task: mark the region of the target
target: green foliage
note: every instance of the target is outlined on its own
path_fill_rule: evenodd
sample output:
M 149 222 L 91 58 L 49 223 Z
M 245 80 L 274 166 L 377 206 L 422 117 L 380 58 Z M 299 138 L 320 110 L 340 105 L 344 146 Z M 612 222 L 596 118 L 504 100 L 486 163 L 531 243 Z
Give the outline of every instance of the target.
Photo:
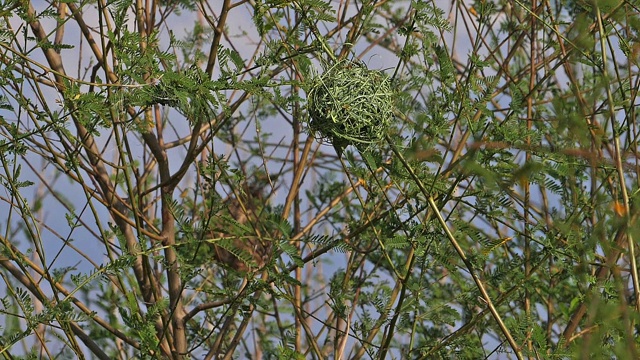
M 157 85 L 146 86 L 140 89 L 135 89 L 130 96 L 133 105 L 150 106 L 156 104 L 165 105 L 176 109 L 187 118 L 190 122 L 194 123 L 204 121 L 210 121 L 215 115 L 215 111 L 219 105 L 220 101 L 218 93 L 221 89 L 221 84 L 207 79 L 207 75 L 199 68 L 192 67 L 182 72 L 165 72 L 160 75 L 160 79 Z
M 13 358 L 61 357 L 68 358 L 354 358 L 638 358 L 638 294 L 636 252 L 638 187 L 636 110 L 638 24 L 632 4 L 618 1 L 532 3 L 476 1 L 448 9 L 432 2 L 284 0 L 237 2 L 152 1 L 144 4 L 120 0 L 108 2 L 6 2 L 0 6 L 0 187 L 0 279 L 0 355 Z M 330 141 L 339 155 L 319 144 L 318 139 Z

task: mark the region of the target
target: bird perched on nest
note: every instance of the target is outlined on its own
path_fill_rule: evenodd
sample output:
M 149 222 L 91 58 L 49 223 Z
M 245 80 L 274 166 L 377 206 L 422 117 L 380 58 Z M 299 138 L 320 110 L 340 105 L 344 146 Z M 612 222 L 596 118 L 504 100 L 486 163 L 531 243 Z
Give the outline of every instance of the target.
M 272 253 L 272 243 L 264 237 L 266 231 L 263 221 L 266 214 L 263 210 L 268 200 L 268 195 L 264 193 L 268 180 L 265 174 L 243 182 L 240 189 L 235 190 L 232 194 L 223 201 L 223 208 L 210 217 L 207 238 L 207 242 L 210 246 L 215 261 L 220 264 L 239 272 L 250 272 L 262 268 L 269 260 Z

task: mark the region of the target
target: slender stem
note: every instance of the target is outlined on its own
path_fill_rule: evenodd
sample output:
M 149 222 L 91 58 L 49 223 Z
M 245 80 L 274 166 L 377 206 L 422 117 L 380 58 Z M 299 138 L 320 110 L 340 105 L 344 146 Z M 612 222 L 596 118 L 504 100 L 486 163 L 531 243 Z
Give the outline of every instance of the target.
M 616 128 L 615 107 L 611 86 L 606 86 L 607 97 L 609 114 L 614 141 L 614 150 L 617 173 L 622 199 L 624 210 L 622 216 L 624 217 L 627 241 L 629 252 L 629 260 L 631 268 L 631 276 L 633 285 L 633 289 L 636 299 L 640 299 L 640 286 L 638 278 L 638 270 L 635 252 L 635 246 L 630 228 L 630 207 L 624 171 L 622 163 L 622 156 L 620 146 L 620 137 Z M 605 80 L 609 79 L 607 67 L 608 63 L 605 40 L 607 35 L 604 28 L 602 16 L 599 6 L 596 4 L 596 13 L 598 28 L 600 35 L 600 44 L 603 62 L 602 72 Z M 630 335 L 634 332 L 635 325 L 633 320 L 627 319 L 625 335 L 627 335 L 627 340 L 633 343 L 633 339 Z M 636 346 L 630 346 L 631 353 L 637 358 L 636 350 Z M 636 311 L 640 311 L 640 302 L 636 300 L 635 305 Z
M 413 169 L 407 162 L 402 155 L 396 148 L 392 140 L 388 135 L 385 135 L 387 141 L 391 146 L 392 150 L 401 162 L 423 194 L 428 200 L 429 205 L 436 216 L 452 245 L 472 277 L 490 311 L 505 337 L 509 343 L 516 356 L 519 360 L 523 359 L 520 349 L 500 316 L 482 282 L 478 276 L 473 266 L 466 256 L 462 248 L 451 232 L 440 212 L 440 210 L 434 200 L 415 173 Z

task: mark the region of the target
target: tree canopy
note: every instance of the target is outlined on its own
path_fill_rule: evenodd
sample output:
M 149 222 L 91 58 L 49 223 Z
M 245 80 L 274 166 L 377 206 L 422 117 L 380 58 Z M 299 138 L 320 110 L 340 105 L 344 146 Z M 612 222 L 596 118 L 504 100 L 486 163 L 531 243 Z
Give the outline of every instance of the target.
M 640 19 L 636 2 L 612 0 L 542 2 L 513 0 L 452 1 L 248 0 L 51 1 L 5 0 L 0 7 L 0 354 L 5 358 L 194 359 L 323 359 L 638 358 L 639 287 L 637 262 L 639 179 L 637 106 Z

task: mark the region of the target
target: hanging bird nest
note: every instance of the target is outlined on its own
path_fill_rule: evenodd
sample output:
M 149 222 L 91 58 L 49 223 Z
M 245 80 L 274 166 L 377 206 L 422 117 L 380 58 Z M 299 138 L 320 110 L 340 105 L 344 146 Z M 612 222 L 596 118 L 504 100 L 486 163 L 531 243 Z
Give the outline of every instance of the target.
M 338 148 L 343 148 L 351 144 L 361 150 L 383 139 L 390 127 L 393 116 L 393 94 L 389 77 L 381 71 L 368 69 L 364 64 L 351 61 L 341 61 L 330 68 L 322 75 L 314 79 L 310 90 L 307 95 L 308 102 L 307 106 L 310 117 L 310 129 L 321 138 L 330 142 Z

